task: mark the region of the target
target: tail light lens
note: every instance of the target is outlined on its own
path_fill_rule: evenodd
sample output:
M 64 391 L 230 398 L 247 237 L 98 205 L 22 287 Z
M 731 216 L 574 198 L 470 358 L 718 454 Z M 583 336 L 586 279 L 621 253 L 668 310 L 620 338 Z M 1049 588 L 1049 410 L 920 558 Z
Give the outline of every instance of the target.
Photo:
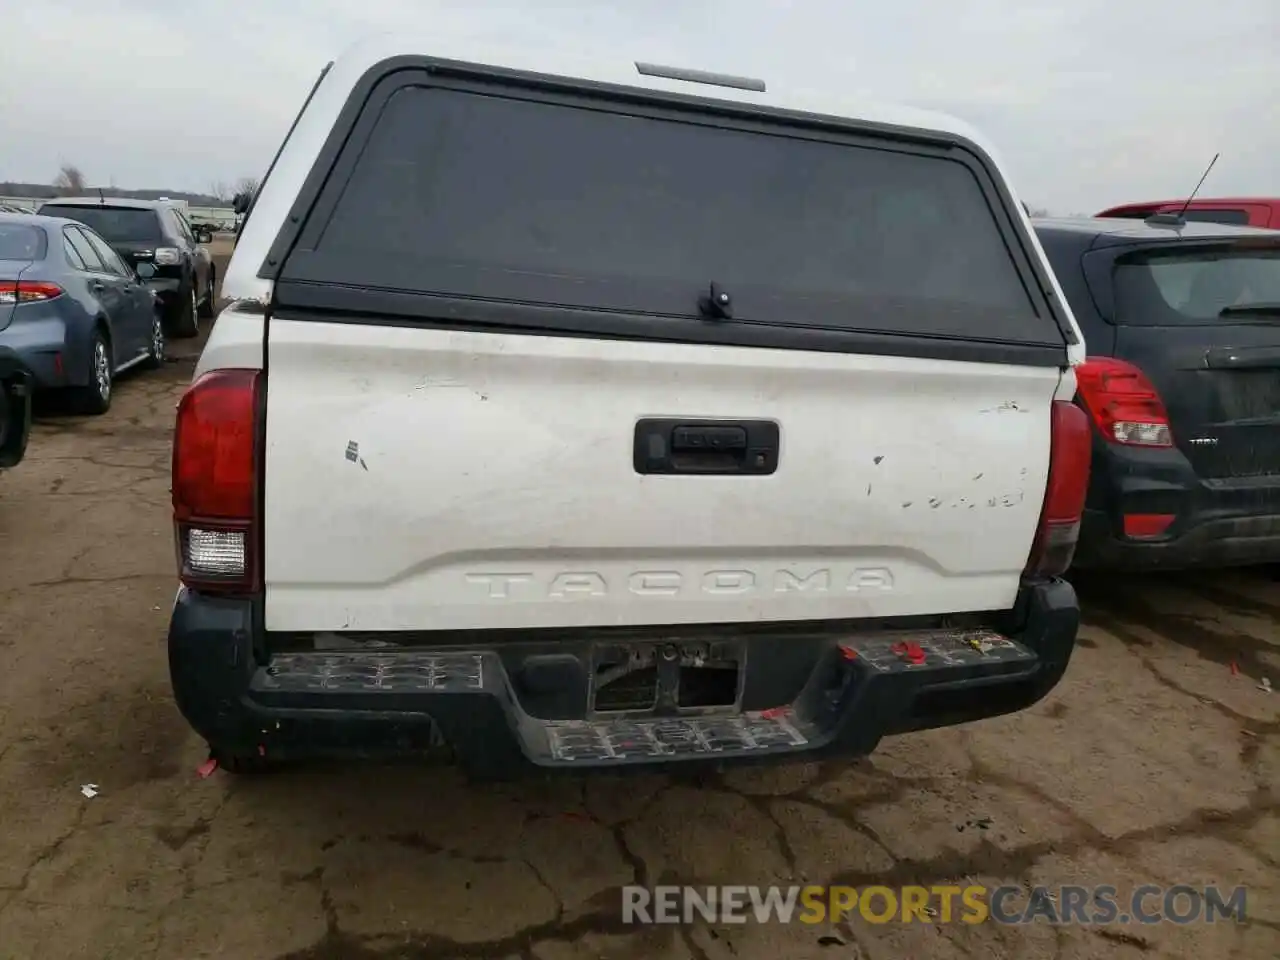
M 260 370 L 224 369 L 205 373 L 188 388 L 178 405 L 172 464 L 172 495 L 180 577 L 187 587 L 208 592 L 243 593 L 257 591 L 260 581 L 259 467 L 260 463 L 259 416 L 263 376 Z
M 1109 442 L 1126 445 L 1154 447 L 1170 447 L 1173 443 L 1167 412 L 1156 388 L 1139 368 L 1126 362 L 1112 358 L 1090 357 L 1076 371 L 1079 395 L 1098 429 Z
M 63 295 L 64 291 L 58 284 L 40 281 L 23 281 L 0 281 L 0 304 L 19 304 L 52 300 Z
M 1092 442 L 1088 417 L 1083 410 L 1070 401 L 1053 401 L 1051 413 L 1051 447 L 1046 494 L 1042 513 L 1025 572 L 1029 575 L 1044 577 L 1059 576 L 1070 567 L 1078 539 L 1089 478 Z

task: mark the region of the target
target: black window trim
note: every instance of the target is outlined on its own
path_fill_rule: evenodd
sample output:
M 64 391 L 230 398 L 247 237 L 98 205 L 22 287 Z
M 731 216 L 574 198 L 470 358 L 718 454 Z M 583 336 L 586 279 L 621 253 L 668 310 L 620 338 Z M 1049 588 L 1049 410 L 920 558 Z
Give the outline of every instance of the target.
M 785 135 L 958 160 L 974 174 L 1037 315 L 1051 317 L 1064 342 L 1060 345 L 952 339 L 905 334 L 871 334 L 854 331 L 823 331 L 809 326 L 776 332 L 778 348 L 881 352 L 888 340 L 904 341 L 902 354 L 955 358 L 963 344 L 971 343 L 995 362 L 1066 366 L 1066 346 L 1079 342 L 1024 222 L 1010 213 L 1017 207 L 989 156 L 965 137 L 773 108 L 568 79 L 415 56 L 393 58 L 372 67 L 353 88 L 259 268 L 258 276 L 275 282 L 275 299 L 300 306 L 315 299 L 279 277 L 290 254 L 326 224 L 388 100 L 403 88 L 424 86 L 501 95 L 571 106 L 776 133 L 782 125 Z M 338 299 L 363 312 L 398 313 L 405 317 L 450 316 L 454 327 L 469 325 L 456 319 L 459 306 L 468 314 L 494 315 L 494 307 L 456 298 L 417 296 L 417 302 L 385 293 L 344 289 Z M 496 311 L 506 315 L 504 324 L 527 327 L 527 333 L 549 332 L 534 317 L 544 317 L 547 309 L 529 304 Z M 744 334 L 742 324 L 725 323 L 710 342 L 727 343 L 759 340 L 756 334 Z M 584 319 L 596 317 L 601 335 L 644 338 L 633 316 L 629 333 L 609 333 L 609 316 L 581 310 Z M 703 342 L 699 324 L 690 324 L 690 342 Z M 832 341 L 849 341 L 837 347 Z
M 278 318 L 364 325 L 473 331 L 500 334 L 545 335 L 645 342 L 735 346 L 1052 367 L 1065 364 L 1065 347 L 991 340 L 810 327 L 776 327 L 764 324 L 696 322 L 644 314 L 612 313 L 539 304 L 521 304 L 288 281 L 279 286 L 270 314 Z
M 63 247 L 64 259 L 69 267 L 74 271 L 86 273 L 90 272 L 88 265 L 75 247 L 69 235 L 70 228 L 64 226 L 62 230 Z
M 321 70 L 309 91 L 301 107 L 295 116 L 284 138 L 281 142 L 264 175 L 250 199 L 248 205 L 240 219 L 236 228 L 238 237 L 251 217 L 263 188 L 269 179 L 303 115 L 305 114 L 322 82 L 333 66 L 333 61 L 329 61 Z
M 173 224 L 176 231 L 175 239 L 182 241 L 186 245 L 194 245 L 196 241 L 194 231 L 192 230 L 179 209 L 175 207 L 165 207 L 166 212 L 169 213 L 173 220 Z
M 73 234 L 79 234 L 80 238 L 92 254 L 97 265 L 84 258 L 81 252 L 81 258 L 85 264 L 86 272 L 99 275 L 112 275 L 105 269 L 106 265 L 101 262 L 101 258 L 96 249 L 89 241 L 83 224 L 72 224 L 64 227 L 64 232 L 69 232 Z M 76 252 L 80 253 L 78 247 Z
M 108 274 L 122 278 L 128 278 L 131 273 L 121 257 L 110 244 L 93 230 L 85 225 L 80 228 L 86 239 L 97 254 Z M 97 245 L 101 243 L 101 250 Z

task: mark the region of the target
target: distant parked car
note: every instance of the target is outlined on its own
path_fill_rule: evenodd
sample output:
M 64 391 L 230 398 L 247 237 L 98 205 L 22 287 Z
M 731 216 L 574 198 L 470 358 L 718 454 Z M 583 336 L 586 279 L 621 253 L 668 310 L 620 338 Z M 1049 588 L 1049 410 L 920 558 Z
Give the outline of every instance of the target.
M 159 302 L 143 278 L 155 270 L 154 264 L 141 263 L 135 273 L 95 231 L 76 221 L 28 214 L 0 214 L 0 350 L 10 349 L 30 374 L 36 389 L 67 389 L 82 413 L 100 414 L 110 407 L 115 374 L 145 362 L 157 367 L 164 359 L 165 342 Z
M 203 245 L 213 240 L 209 231 L 192 229 L 182 210 L 172 201 L 150 201 L 127 198 L 62 198 L 45 203 L 39 210 L 40 214 L 77 220 L 93 228 L 131 265 L 150 264 L 155 270 L 148 283 L 163 303 L 167 332 L 174 337 L 195 337 L 199 331 L 199 320 L 214 317 L 216 273 L 209 251 Z
M 1182 215 L 1183 220 L 1191 222 L 1207 222 L 1275 229 L 1280 229 L 1280 198 L 1200 198 L 1192 201 Z M 1155 214 L 1177 214 L 1186 204 L 1186 199 L 1134 203 L 1113 207 L 1098 214 L 1097 217 L 1145 220 Z
M 1173 224 L 1086 219 L 1032 221 L 1085 337 L 1090 356 L 1076 371 L 1079 399 L 1094 424 L 1091 478 L 1075 565 L 1124 568 L 1194 568 L 1280 561 L 1280 232 L 1206 223 Z

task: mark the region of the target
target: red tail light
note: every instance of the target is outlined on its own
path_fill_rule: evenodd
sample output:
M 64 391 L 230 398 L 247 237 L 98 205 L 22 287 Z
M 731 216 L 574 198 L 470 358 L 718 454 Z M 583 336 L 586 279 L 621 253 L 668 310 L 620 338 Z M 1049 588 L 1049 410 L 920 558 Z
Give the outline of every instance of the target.
M 257 590 L 261 577 L 258 468 L 260 460 L 258 417 L 263 379 L 260 371 L 247 369 L 221 369 L 204 374 L 187 389 L 178 406 L 172 462 L 172 495 L 180 577 L 185 586 L 210 592 L 241 593 Z
M 1088 417 L 1078 406 L 1068 401 L 1053 401 L 1051 413 L 1051 451 L 1045 500 L 1037 532 L 1025 571 L 1027 575 L 1046 577 L 1059 576 L 1070 567 L 1078 538 L 1089 478 L 1092 441 Z
M 1092 357 L 1076 369 L 1079 395 L 1098 429 L 1109 442 L 1127 445 L 1158 447 L 1172 447 L 1172 438 L 1166 409 L 1155 387 L 1140 369 L 1133 365 L 1113 358 Z
M 0 280 L 0 304 L 19 304 L 48 301 L 63 295 L 64 291 L 58 284 L 44 281 L 8 281 Z

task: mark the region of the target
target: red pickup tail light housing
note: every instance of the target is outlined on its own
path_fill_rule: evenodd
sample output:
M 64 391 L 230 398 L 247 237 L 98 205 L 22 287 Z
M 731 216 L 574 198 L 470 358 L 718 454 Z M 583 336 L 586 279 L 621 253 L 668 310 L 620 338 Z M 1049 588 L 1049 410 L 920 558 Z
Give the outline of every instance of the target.
M 1167 411 L 1158 391 L 1145 374 L 1135 365 L 1111 357 L 1090 357 L 1076 369 L 1079 396 L 1097 429 L 1108 442 L 1129 446 L 1171 447 L 1173 443 Z
M 1092 439 L 1088 415 L 1072 401 L 1054 400 L 1051 409 L 1051 444 L 1047 488 L 1042 513 L 1024 573 L 1029 576 L 1044 577 L 1060 576 L 1070 567 L 1078 539 L 1089 479 Z
M 261 537 L 260 484 L 262 452 L 262 408 L 266 379 L 260 370 L 232 368 L 211 371 L 199 377 L 182 396 L 178 406 L 172 461 L 172 499 L 180 580 L 189 588 L 203 592 L 242 594 L 257 592 L 261 585 Z

